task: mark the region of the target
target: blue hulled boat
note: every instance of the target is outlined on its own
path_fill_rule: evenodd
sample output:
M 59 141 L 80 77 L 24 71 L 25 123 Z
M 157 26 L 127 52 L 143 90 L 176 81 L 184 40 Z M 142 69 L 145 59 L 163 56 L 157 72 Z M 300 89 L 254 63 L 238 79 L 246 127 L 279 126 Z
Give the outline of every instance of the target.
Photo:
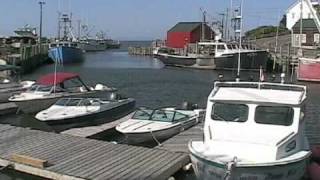
M 65 41 L 66 42 L 62 42 L 52 43 L 50 44 L 50 48 L 48 54 L 49 57 L 54 61 L 59 64 L 63 64 L 78 63 L 82 61 L 83 61 L 84 57 L 83 56 L 83 50 L 79 48 L 77 43 L 73 42 L 69 42 Z

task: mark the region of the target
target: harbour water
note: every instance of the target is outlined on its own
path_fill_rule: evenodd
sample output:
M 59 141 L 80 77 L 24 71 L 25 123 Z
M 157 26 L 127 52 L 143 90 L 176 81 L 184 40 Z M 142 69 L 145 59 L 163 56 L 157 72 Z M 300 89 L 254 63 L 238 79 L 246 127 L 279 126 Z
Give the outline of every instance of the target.
M 185 101 L 196 103 L 201 107 L 205 107 L 208 96 L 213 87 L 214 80 L 217 80 L 219 74 L 223 74 L 226 80 L 234 79 L 236 72 L 230 71 L 197 70 L 193 69 L 167 68 L 158 60 L 150 57 L 136 56 L 129 56 L 126 50 L 126 44 L 122 49 L 95 53 L 87 53 L 85 61 L 81 64 L 69 66 L 59 66 L 57 70 L 62 71 L 79 73 L 84 81 L 90 84 L 100 83 L 118 88 L 121 94 L 125 96 L 135 98 L 137 103 L 137 107 L 144 106 L 152 108 L 179 105 Z M 320 104 L 320 84 L 307 83 L 310 89 L 308 94 L 309 98 L 307 108 L 312 116 L 311 120 L 307 122 L 307 130 L 310 140 L 315 143 L 320 142 L 320 138 L 317 138 L 317 131 L 320 126 L 318 119 L 319 110 L 317 108 Z M 0 122 L 24 127 L 29 127 L 46 131 L 60 131 L 35 120 L 32 116 L 26 115 L 11 115 L 13 116 L 1 117 Z M 0 179 L 9 180 L 16 180 L 39 179 L 37 178 L 10 171 L 6 171 L 0 174 Z M 54 71 L 54 64 L 41 67 L 31 74 L 22 77 L 24 79 L 36 79 L 40 76 Z M 258 77 L 258 72 L 241 72 L 242 79 L 247 79 L 252 75 L 256 80 Z M 194 175 L 179 175 L 178 179 L 193 179 Z M 120 138 L 116 136 L 102 138 L 103 140 L 116 141 Z

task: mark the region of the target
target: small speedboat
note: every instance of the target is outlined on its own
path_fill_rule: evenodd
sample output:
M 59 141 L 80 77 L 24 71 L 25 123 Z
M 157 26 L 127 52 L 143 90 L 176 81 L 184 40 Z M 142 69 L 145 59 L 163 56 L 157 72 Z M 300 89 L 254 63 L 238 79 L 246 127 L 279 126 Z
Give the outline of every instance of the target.
M 82 97 L 99 98 L 103 98 L 108 96 L 108 92 L 113 92 L 117 90 L 98 83 L 95 87 L 90 87 L 83 83 L 79 75 L 74 73 L 67 73 L 59 72 L 57 73 L 50 74 L 43 76 L 37 80 L 36 84 L 31 87 L 26 91 L 19 94 L 14 95 L 9 98 L 9 101 L 16 103 L 20 110 L 26 113 L 36 113 L 40 111 L 48 108 L 62 98 L 73 97 L 77 97 L 84 98 Z
M 193 126 L 199 122 L 204 115 L 205 110 L 178 110 L 174 108 L 170 108 L 156 109 L 154 110 L 145 108 L 141 108 L 137 110 L 129 120 L 118 125 L 116 128 L 117 131 L 125 135 L 129 144 L 138 144 L 146 142 L 159 142 L 163 140 L 167 139 Z
M 131 98 L 123 99 L 118 99 L 112 98 L 108 100 L 96 98 L 62 98 L 49 108 L 38 113 L 35 118 L 48 124 L 61 124 L 78 122 L 83 121 L 92 121 L 96 119 L 106 118 L 112 115 L 125 110 L 129 111 L 133 109 L 135 105 L 135 100 Z M 115 95 L 111 97 L 116 97 Z
M 204 141 L 193 141 L 189 143 L 189 147 L 191 159 L 197 178 L 203 180 L 220 180 L 224 179 L 233 180 L 250 180 L 248 179 L 263 180 L 273 179 L 282 180 L 299 180 L 304 176 L 309 160 L 310 153 L 308 141 L 305 135 L 305 129 L 304 106 L 306 98 L 306 86 L 278 83 L 244 82 L 216 82 L 213 90 L 208 98 L 207 111 L 204 128 Z

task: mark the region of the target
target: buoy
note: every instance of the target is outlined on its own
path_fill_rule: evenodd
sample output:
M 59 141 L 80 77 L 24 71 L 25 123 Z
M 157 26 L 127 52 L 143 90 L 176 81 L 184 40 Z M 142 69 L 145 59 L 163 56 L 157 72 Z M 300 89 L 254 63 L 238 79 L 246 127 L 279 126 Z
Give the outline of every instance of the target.
M 314 163 L 311 163 L 308 167 L 307 172 L 308 170 L 308 174 L 311 179 L 312 180 L 320 180 L 320 168 L 319 164 L 312 162 Z
M 171 177 L 168 178 L 168 180 L 175 180 L 175 178 L 171 176 Z

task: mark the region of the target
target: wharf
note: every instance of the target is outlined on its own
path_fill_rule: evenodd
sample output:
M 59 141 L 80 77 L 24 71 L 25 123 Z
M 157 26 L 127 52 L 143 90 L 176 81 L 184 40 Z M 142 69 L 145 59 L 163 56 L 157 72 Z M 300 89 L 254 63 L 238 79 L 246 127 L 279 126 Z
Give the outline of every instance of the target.
M 10 103 L 11 102 L 7 103 L 1 103 L 0 106 L 0 116 L 5 115 L 13 114 L 17 112 L 18 110 L 18 108 L 16 104 L 14 103 Z
M 113 129 L 119 124 L 128 120 L 132 117 L 133 113 L 131 113 L 126 116 L 115 121 L 110 122 L 102 124 L 98 126 L 93 126 L 78 128 L 74 128 L 61 132 L 61 134 L 71 135 L 74 136 L 87 138 L 91 138 L 107 131 Z
M 129 47 L 128 50 L 129 55 L 136 55 L 149 56 L 153 56 L 153 48 L 151 47 Z
M 62 180 L 105 179 L 113 180 L 114 179 L 166 179 L 182 168 L 182 166 L 188 163 L 189 159 L 188 155 L 184 153 L 171 152 L 164 150 L 147 148 L 116 144 L 100 141 L 60 134 L 51 133 L 6 125 L 0 125 L 0 166 L 11 168 L 15 170 L 38 176 L 45 178 Z
M 185 153 L 189 154 L 188 145 L 189 141 L 193 141 L 202 140 L 203 138 L 203 129 L 204 123 L 199 123 L 199 124 L 171 138 L 164 142 L 160 145 L 155 148 L 158 149 L 167 150 L 173 152 Z

